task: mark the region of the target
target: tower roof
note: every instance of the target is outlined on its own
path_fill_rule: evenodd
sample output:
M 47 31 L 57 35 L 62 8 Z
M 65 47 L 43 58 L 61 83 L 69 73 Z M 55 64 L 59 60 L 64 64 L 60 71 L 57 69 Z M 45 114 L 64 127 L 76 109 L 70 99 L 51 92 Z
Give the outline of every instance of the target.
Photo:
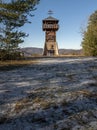
M 48 17 L 42 21 L 59 21 L 59 20 L 51 16 Z

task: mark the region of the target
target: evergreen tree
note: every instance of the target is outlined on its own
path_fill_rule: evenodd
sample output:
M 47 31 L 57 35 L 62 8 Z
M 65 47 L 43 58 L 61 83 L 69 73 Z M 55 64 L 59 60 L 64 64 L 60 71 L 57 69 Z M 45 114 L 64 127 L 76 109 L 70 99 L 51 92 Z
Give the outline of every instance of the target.
M 97 56 L 97 11 L 95 11 L 89 18 L 88 25 L 86 31 L 84 31 L 83 35 L 83 39 L 82 43 L 83 51 L 86 56 Z
M 38 4 L 39 0 L 12 0 L 8 2 L 5 2 L 1 0 L 0 3 L 0 26 L 1 24 L 0 29 L 0 49 L 2 53 L 2 50 L 6 50 L 7 53 L 11 53 L 16 52 L 16 51 L 18 48 L 20 43 L 24 42 L 23 38 L 27 36 L 27 34 L 25 32 L 19 31 L 19 28 L 23 26 L 27 23 L 31 23 L 28 18 L 28 16 L 34 16 L 30 13 L 35 10 L 35 5 Z

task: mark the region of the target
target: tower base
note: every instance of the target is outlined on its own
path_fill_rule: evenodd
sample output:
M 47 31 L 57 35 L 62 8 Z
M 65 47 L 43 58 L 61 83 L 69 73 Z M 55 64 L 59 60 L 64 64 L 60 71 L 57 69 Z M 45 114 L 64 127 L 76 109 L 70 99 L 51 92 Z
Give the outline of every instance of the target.
M 46 42 L 44 48 L 43 55 L 46 56 L 58 56 L 59 55 L 58 50 L 58 46 L 56 42 Z

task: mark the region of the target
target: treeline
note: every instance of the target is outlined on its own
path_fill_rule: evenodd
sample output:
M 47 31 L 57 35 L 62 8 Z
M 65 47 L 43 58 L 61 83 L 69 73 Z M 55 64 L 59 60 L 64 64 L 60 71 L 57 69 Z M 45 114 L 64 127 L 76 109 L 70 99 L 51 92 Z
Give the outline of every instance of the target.
M 3 1 L 5 0 L 0 0 L 0 60 L 16 59 L 17 57 L 20 58 L 22 56 L 20 52 L 19 51 L 19 44 L 23 43 L 24 42 L 24 38 L 28 36 L 29 35 L 24 32 L 20 31 L 20 28 L 26 24 L 27 23 L 32 23 L 29 20 L 28 16 L 32 17 L 33 16 L 32 12 L 36 9 L 35 7 L 39 2 L 39 0 L 10 0 L 6 2 Z
M 89 18 L 87 27 L 85 31 L 83 33 L 83 37 L 82 46 L 84 54 L 84 55 L 89 56 L 97 56 L 97 11 L 95 11 Z

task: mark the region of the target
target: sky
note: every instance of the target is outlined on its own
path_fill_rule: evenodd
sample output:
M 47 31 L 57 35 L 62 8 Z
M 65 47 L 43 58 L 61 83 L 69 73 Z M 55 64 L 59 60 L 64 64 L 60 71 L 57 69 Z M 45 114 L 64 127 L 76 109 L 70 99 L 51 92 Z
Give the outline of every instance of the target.
M 28 35 L 29 33 L 29 37 L 25 38 L 25 41 L 22 45 L 21 43 L 21 47 L 35 47 L 42 48 L 44 47 L 45 39 L 45 33 L 42 29 L 42 20 L 48 17 L 48 11 L 50 10 L 54 11 L 53 12 L 52 18 L 53 17 L 59 20 L 59 25 L 60 27 L 56 34 L 57 38 L 56 38 L 58 45 L 59 48 L 68 49 L 81 49 L 82 34 L 82 30 L 86 28 L 89 17 L 96 9 L 97 11 L 97 0 L 40 0 L 40 3 L 35 7 L 37 8 L 33 13 L 35 16 L 29 19 L 33 22 L 31 24 L 27 24 L 23 27 L 23 31 L 25 31 Z

